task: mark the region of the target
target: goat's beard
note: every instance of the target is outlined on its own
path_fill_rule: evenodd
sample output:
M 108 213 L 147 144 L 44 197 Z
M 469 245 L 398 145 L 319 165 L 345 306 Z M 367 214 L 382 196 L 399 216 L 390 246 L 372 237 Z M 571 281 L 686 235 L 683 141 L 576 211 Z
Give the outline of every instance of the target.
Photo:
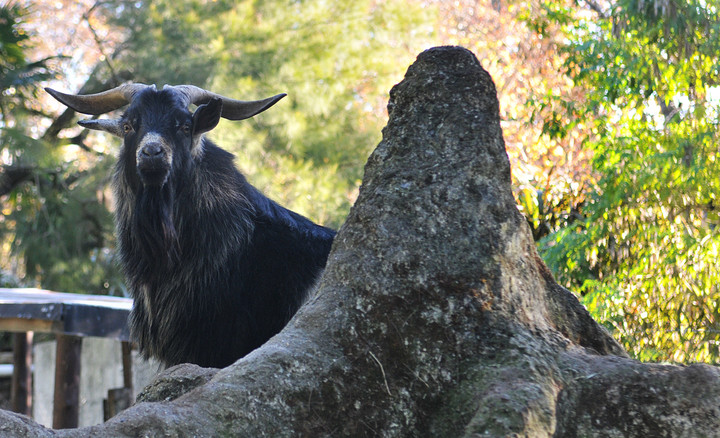
M 166 184 L 162 186 L 147 186 L 141 187 L 136 200 L 137 205 L 134 210 L 133 227 L 133 233 L 137 238 L 144 255 L 157 264 L 159 262 L 167 268 L 171 268 L 179 259 L 180 251 L 178 238 L 173 219 L 174 215 L 173 200 L 174 202 L 173 190 Z

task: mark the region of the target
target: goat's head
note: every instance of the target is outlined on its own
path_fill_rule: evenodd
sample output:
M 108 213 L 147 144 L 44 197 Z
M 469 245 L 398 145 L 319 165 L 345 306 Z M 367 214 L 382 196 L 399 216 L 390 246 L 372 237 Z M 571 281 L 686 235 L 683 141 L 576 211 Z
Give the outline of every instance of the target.
M 134 159 L 134 167 L 143 186 L 163 186 L 174 169 L 186 165 L 189 161 L 202 155 L 202 135 L 215 127 L 221 117 L 231 120 L 242 120 L 253 116 L 271 107 L 286 94 L 281 94 L 259 101 L 241 101 L 230 99 L 191 85 L 165 86 L 159 92 L 154 85 L 127 84 L 101 93 L 89 95 L 69 95 L 50 89 L 45 89 L 57 100 L 74 110 L 85 114 L 100 115 L 130 104 L 124 114 L 118 119 L 92 119 L 79 122 L 84 127 L 108 132 L 124 139 L 124 154 L 126 159 Z M 192 104 L 199 105 L 193 114 L 187 108 Z

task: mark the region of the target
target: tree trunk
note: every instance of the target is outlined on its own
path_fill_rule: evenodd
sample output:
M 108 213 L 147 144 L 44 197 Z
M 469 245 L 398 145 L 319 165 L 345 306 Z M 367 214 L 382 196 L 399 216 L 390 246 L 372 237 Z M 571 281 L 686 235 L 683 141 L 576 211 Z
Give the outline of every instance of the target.
M 338 235 L 317 292 L 280 334 L 227 369 L 210 370 L 184 364 L 169 370 L 140 396 L 141 402 L 102 425 L 78 431 L 48 431 L 10 412 L 0 415 L 0 429 L 35 435 L 92 436 L 246 436 L 250 437 L 475 436 L 616 436 L 620 437 L 715 436 L 720 428 L 720 381 L 718 369 L 707 365 L 677 366 L 642 364 L 628 358 L 622 348 L 594 321 L 570 292 L 556 284 L 538 256 L 526 222 L 517 210 L 510 186 L 510 165 L 504 148 L 494 83 L 469 50 L 445 46 L 423 52 L 390 94 L 389 121 L 380 143 L 369 159 L 359 197 Z

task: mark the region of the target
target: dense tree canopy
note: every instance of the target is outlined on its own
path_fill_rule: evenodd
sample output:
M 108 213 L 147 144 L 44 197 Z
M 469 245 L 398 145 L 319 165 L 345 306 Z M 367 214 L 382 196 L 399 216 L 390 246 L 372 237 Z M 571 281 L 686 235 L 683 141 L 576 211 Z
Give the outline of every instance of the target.
M 119 144 L 116 139 L 77 129 L 75 115 L 47 99 L 40 87 L 47 85 L 71 91 L 96 92 L 129 80 L 160 85 L 192 83 L 238 99 L 255 99 L 287 91 L 288 97 L 268 112 L 246 122 L 223 122 L 210 136 L 235 154 L 238 166 L 264 193 L 314 220 L 337 228 L 356 197 L 366 157 L 379 138 L 386 116 L 387 93 L 417 53 L 431 45 L 460 44 L 473 50 L 494 79 L 500 96 L 502 125 L 513 169 L 514 193 L 548 264 L 562 283 L 579 293 L 594 316 L 606 325 L 631 353 L 644 360 L 720 361 L 720 289 L 716 260 L 720 247 L 718 201 L 720 178 L 717 137 L 720 97 L 718 62 L 720 24 L 717 1 L 670 2 L 661 0 L 576 1 L 572 0 L 492 1 L 389 0 L 384 2 L 307 0 L 298 2 L 165 0 L 149 2 L 103 1 L 42 1 L 0 5 L 0 192 L 3 214 L 0 220 L 0 268 L 21 278 L 25 284 L 67 291 L 122 294 L 123 283 L 115 268 L 108 176 Z
M 37 41 L 24 31 L 21 22 L 30 12 L 15 4 L 0 9 L 1 18 L 0 49 L 3 53 L 0 70 L 0 151 L 2 158 L 2 173 L 0 177 L 0 193 L 3 197 L 3 214 L 0 224 L 0 233 L 3 239 L 3 268 L 15 271 L 27 279 L 41 279 L 43 286 L 69 291 L 81 284 L 87 289 L 107 289 L 120 285 L 108 246 L 112 238 L 111 217 L 97 193 L 101 189 L 110 161 L 84 144 L 84 134 L 68 138 L 60 138 L 49 129 L 43 133 L 38 126 L 39 121 L 50 117 L 40 103 L 43 83 L 57 74 L 57 55 L 34 60 L 28 53 Z M 86 149 L 93 156 L 93 160 L 68 160 L 62 153 L 71 143 Z
M 582 209 L 583 218 L 547 237 L 542 243 L 545 257 L 562 282 L 583 293 L 588 307 L 615 332 L 628 350 L 644 360 L 717 361 L 720 357 L 720 272 L 716 263 L 720 244 L 718 202 L 720 191 L 720 166 L 717 132 L 720 112 L 718 54 L 720 50 L 720 20 L 716 2 L 674 2 L 624 0 L 609 4 L 595 13 L 592 20 L 575 20 L 572 10 L 558 9 L 553 12 L 566 23 L 566 70 L 569 77 L 588 91 L 583 107 L 574 107 L 572 124 L 585 123 L 593 132 L 584 145 L 593 152 L 592 169 L 597 178 Z M 550 129 L 562 137 L 565 120 Z

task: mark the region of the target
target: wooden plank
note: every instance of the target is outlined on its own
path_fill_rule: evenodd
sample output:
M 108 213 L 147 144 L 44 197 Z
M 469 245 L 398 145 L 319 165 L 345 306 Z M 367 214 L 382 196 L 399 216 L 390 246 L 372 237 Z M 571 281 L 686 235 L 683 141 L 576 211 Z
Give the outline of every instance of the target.
M 11 388 L 11 409 L 15 412 L 29 416 L 32 416 L 32 375 L 31 371 L 32 363 L 32 352 L 33 332 L 14 334 L 14 347 L 13 372 Z
M 15 352 L 16 374 L 13 383 L 13 407 L 19 412 L 30 415 L 30 405 L 29 360 L 28 336 L 32 337 L 32 332 L 52 332 L 57 334 L 53 421 L 53 429 L 77 428 L 79 407 L 79 390 L 82 336 L 95 336 L 128 341 L 129 335 L 127 321 L 132 305 L 132 299 L 105 296 L 61 293 L 37 289 L 16 289 L 0 288 L 0 331 L 18 332 L 16 339 L 18 347 Z M 123 342 L 124 383 L 126 388 L 114 395 L 112 410 L 117 411 L 132 401 L 132 388 L 129 344 Z
M 15 332 L 28 332 L 32 331 L 34 332 L 53 333 L 57 332 L 61 329 L 61 325 L 55 321 L 33 319 L 11 318 L 0 318 L 0 331 Z
M 132 300 L 127 298 L 99 295 L 83 294 L 63 293 L 31 288 L 0 288 L 0 304 L 7 303 L 56 303 L 60 302 L 65 303 L 71 303 L 83 305 L 97 306 L 130 310 L 132 304 Z
M 30 319 L 54 321 L 58 321 L 62 319 L 62 304 L 60 301 L 54 302 L 25 301 L 23 297 L 19 297 L 21 300 L 13 302 L 7 299 L 0 299 L 0 318 L 11 317 L 15 317 L 25 319 Z
M 0 330 L 19 332 L 26 331 L 64 333 L 79 336 L 91 336 L 117 339 L 122 341 L 130 339 L 127 321 L 133 300 L 126 298 L 91 295 L 61 293 L 35 289 L 14 289 L 0 288 Z
M 81 356 L 82 338 L 69 335 L 57 335 L 57 342 L 54 397 L 53 418 L 53 429 L 77 428 L 79 416 L 79 393 L 81 365 Z
M 78 336 L 91 336 L 116 339 L 123 341 L 129 340 L 129 329 L 127 323 L 130 310 L 83 305 L 73 303 L 63 305 L 62 333 L 71 334 Z

